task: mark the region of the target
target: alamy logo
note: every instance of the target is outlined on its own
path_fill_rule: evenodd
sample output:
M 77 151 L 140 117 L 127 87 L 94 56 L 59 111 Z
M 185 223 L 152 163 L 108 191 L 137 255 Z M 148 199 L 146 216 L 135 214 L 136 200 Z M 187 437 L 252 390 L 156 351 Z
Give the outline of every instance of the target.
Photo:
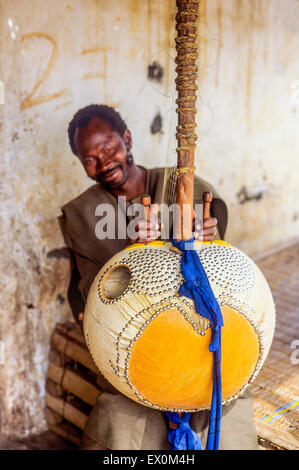
M 139 231 L 139 222 L 145 219 L 144 210 L 144 206 L 140 203 L 136 203 L 127 205 L 126 197 L 120 196 L 118 199 L 117 209 L 112 205 L 108 203 L 102 203 L 97 206 L 95 212 L 95 216 L 100 218 L 95 227 L 95 234 L 97 238 L 101 240 L 108 239 L 126 239 L 127 237 L 132 240 L 137 239 Z M 181 214 L 181 207 L 177 204 L 173 204 L 169 206 L 164 203 L 159 204 L 151 204 L 150 209 L 150 223 L 154 223 L 158 218 L 160 222 L 161 239 L 167 240 L 173 238 L 179 238 L 181 231 L 181 225 L 190 220 L 192 216 L 190 206 L 186 204 L 183 208 Z M 203 204 L 195 204 L 194 211 L 194 218 L 195 224 L 200 224 L 202 219 Z

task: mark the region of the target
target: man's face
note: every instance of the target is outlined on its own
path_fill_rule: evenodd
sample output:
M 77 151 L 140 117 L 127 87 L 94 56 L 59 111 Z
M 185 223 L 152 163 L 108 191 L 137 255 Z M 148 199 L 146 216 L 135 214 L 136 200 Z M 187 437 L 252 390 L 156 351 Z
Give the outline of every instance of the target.
M 88 176 L 100 183 L 108 189 L 115 189 L 121 187 L 127 180 L 129 176 L 131 165 L 132 164 L 128 158 L 128 152 L 131 147 L 131 135 L 127 128 L 122 137 L 105 121 L 99 118 L 94 117 L 85 128 L 76 128 L 74 139 L 78 157 L 82 163 Z

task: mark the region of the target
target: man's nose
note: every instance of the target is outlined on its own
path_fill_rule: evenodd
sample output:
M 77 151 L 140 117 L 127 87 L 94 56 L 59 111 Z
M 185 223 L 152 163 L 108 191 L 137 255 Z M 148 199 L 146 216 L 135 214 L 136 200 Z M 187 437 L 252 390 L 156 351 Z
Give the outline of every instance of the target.
M 100 169 L 104 168 L 107 164 L 108 163 L 108 159 L 107 154 L 106 156 L 104 152 L 99 151 L 97 154 L 97 168 Z

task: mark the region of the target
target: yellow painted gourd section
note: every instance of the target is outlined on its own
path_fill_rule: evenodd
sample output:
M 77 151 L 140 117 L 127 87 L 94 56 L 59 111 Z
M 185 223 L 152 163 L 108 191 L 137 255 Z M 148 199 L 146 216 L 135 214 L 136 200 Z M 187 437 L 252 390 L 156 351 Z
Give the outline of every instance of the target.
M 167 246 L 169 243 L 162 240 L 157 240 L 152 242 L 146 243 L 136 243 L 132 244 L 124 249 L 128 251 L 134 249 L 148 246 L 151 247 L 160 247 Z M 204 241 L 195 240 L 194 243 L 195 246 L 200 245 L 208 245 L 212 244 L 215 245 L 232 246 L 226 242 L 222 240 Z
M 209 328 L 204 336 L 199 335 L 190 324 L 176 308 L 170 308 L 159 315 L 155 320 L 150 323 L 133 346 L 129 367 L 129 374 L 131 382 L 145 399 L 154 404 L 158 404 L 163 407 L 189 409 L 210 406 L 212 393 L 212 378 L 213 354 L 209 352 L 209 345 L 211 341 L 211 329 Z M 259 344 L 258 335 L 249 321 L 237 311 L 227 306 L 223 306 L 222 311 L 224 323 L 222 330 L 222 380 L 223 400 L 231 397 L 248 381 L 254 370 L 259 357 Z

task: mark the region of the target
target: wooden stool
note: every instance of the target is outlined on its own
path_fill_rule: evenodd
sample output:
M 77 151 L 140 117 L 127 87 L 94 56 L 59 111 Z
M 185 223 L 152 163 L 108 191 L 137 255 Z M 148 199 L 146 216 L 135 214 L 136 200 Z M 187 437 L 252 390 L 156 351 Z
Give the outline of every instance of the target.
M 49 355 L 49 362 L 46 385 L 46 406 L 45 415 L 49 430 L 76 446 L 79 446 L 85 425 L 92 408 L 95 404 L 97 398 L 101 391 L 96 381 L 97 377 L 97 369 L 94 364 L 86 345 L 84 336 L 81 327 L 75 323 L 68 322 L 66 323 L 57 323 L 51 338 L 51 347 Z

